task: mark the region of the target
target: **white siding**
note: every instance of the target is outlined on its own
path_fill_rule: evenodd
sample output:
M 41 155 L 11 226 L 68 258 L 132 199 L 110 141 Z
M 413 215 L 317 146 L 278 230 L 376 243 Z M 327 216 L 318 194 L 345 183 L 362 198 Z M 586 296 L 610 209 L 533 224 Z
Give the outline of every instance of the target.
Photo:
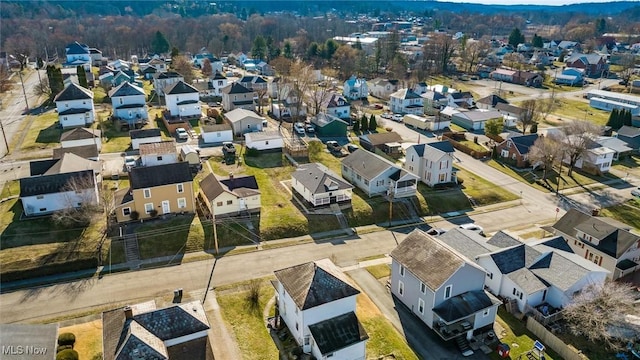
M 233 141 L 233 130 L 221 130 L 223 131 L 209 132 L 203 132 L 201 133 L 203 141 L 210 144 L 213 143 L 220 143 L 228 141 Z
M 76 147 L 79 146 L 96 145 L 99 152 L 101 149 L 101 140 L 99 137 L 95 137 L 97 138 L 89 139 L 72 140 L 62 141 L 61 143 L 61 147 L 64 148 Z
M 151 166 L 167 164 L 178 163 L 178 158 L 177 153 L 169 153 L 171 154 L 153 155 L 149 155 L 141 156 L 141 162 L 143 166 Z
M 262 150 L 275 149 L 281 148 L 284 146 L 282 138 L 274 138 L 276 139 L 263 140 L 251 141 L 247 138 L 246 147 L 249 148 L 254 148 L 258 150 Z
M 93 204 L 98 202 L 97 188 L 93 188 L 91 189 L 85 189 L 82 194 L 76 194 L 74 191 L 48 194 L 42 195 L 40 199 L 36 196 L 21 197 L 24 211 L 27 216 L 46 214 L 69 207 L 72 203 L 76 207 L 78 202 L 91 198 Z
M 322 356 L 314 341 L 314 345 L 312 348 L 312 354 L 316 359 L 320 359 L 325 360 L 325 359 L 348 360 L 364 360 L 366 352 L 366 341 L 362 341 L 345 348 L 332 353 L 333 354 L 327 354 L 327 356 Z
M 183 94 L 165 94 L 166 106 L 169 110 L 172 116 L 182 116 L 187 117 L 201 115 L 201 106 L 199 100 L 199 95 L 198 91 L 193 93 Z M 181 105 L 177 104 L 185 101 L 196 101 L 195 103 L 183 104 Z

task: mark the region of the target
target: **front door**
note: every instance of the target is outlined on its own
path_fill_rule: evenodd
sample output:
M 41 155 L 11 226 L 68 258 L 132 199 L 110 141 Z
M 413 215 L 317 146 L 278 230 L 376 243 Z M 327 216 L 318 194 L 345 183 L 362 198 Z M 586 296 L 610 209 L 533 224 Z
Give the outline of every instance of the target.
M 168 200 L 164 200 L 166 201 L 162 201 L 162 208 L 163 214 L 167 214 L 170 213 L 170 205 Z

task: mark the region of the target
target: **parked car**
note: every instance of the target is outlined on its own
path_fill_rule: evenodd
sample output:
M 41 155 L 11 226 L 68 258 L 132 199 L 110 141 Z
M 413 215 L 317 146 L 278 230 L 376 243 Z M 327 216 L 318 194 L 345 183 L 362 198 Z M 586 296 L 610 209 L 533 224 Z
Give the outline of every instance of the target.
M 189 139 L 189 135 L 187 131 L 183 128 L 181 127 L 176 129 L 176 134 L 178 139 Z
M 309 124 L 308 124 L 306 125 L 305 126 L 305 130 L 308 134 L 312 134 L 315 133 L 315 129 L 313 125 Z
M 447 230 L 439 228 L 432 228 L 427 231 L 428 236 L 429 235 L 434 236 L 438 236 L 443 234 L 446 233 Z
M 346 149 L 347 149 L 349 153 L 352 153 L 356 151 L 356 150 L 360 148 L 357 145 L 350 143 L 346 145 Z
M 222 150 L 224 155 L 227 156 L 225 155 L 235 154 L 236 152 L 235 146 L 234 146 L 232 142 L 223 142 L 223 145 Z
M 392 119 L 394 121 L 398 122 L 402 122 L 403 120 L 403 115 L 399 114 L 393 114 Z
M 136 166 L 136 158 L 133 156 L 125 156 L 124 161 L 125 169 L 128 171 L 132 170 L 130 169 Z
M 634 188 L 631 192 L 631 196 L 632 195 L 636 197 L 640 198 L 640 187 L 639 187 L 635 189 Z
M 337 141 L 327 141 L 326 144 L 327 149 L 330 151 L 340 151 L 342 147 L 341 147 Z
M 392 118 L 392 114 L 390 113 L 384 113 L 380 115 L 381 117 L 386 119 L 390 119 Z
M 459 228 L 468 230 L 476 232 L 480 235 L 483 236 L 485 236 L 484 232 L 482 227 L 473 223 L 467 223 L 459 225 Z
M 305 128 L 303 123 L 298 122 L 294 124 L 294 131 L 299 135 L 305 135 Z

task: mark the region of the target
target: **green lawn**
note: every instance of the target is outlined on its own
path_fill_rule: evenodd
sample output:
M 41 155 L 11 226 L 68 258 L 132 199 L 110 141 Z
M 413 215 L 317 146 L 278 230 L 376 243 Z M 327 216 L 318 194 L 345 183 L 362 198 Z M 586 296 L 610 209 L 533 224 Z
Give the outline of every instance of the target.
M 11 196 L 19 195 L 20 191 L 20 182 L 17 180 L 13 180 L 6 183 L 5 184 L 0 194 L 0 199 L 7 198 Z
M 518 199 L 518 196 L 498 186 L 473 173 L 461 169 L 458 172 L 458 179 L 464 179 L 463 188 L 463 192 L 468 196 L 473 198 L 478 206 L 488 205 L 496 203 L 514 200 Z
M 93 100 L 94 104 L 102 104 L 105 100 L 107 97 L 107 93 L 102 87 L 98 86 L 93 88 L 93 92 L 94 96 Z
M 557 170 L 547 172 L 547 184 L 555 191 L 560 180 L 560 190 L 581 187 L 609 180 L 615 179 L 615 175 L 609 174 L 601 177 L 587 174 L 574 170 L 571 177 L 567 176 L 568 171 L 567 167 L 563 166 L 562 171 L 562 175 L 559 180 Z M 520 172 L 501 162 L 495 160 L 491 160 L 486 163 L 492 167 L 512 177 L 517 180 L 528 184 L 541 191 L 550 192 L 550 190 L 539 184 L 535 179 L 542 179 L 543 173 L 540 169 L 534 172 L 524 171 Z
M 479 152 L 486 152 L 489 150 L 485 148 L 485 147 L 470 140 L 465 140 L 461 141 L 458 141 L 459 143 L 468 147 L 474 151 Z
M 144 259 L 163 256 L 168 256 L 182 254 L 186 252 L 202 250 L 204 247 L 204 230 L 199 218 L 191 214 L 186 215 L 182 215 L 167 219 L 160 219 L 149 221 L 134 230 L 137 236 L 140 253 L 140 257 Z
M 104 111 L 99 114 L 94 127 L 102 130 L 102 148 L 101 152 L 105 153 L 118 152 L 124 152 L 130 149 L 131 140 L 128 131 L 121 131 L 114 121 L 109 120 L 107 115 Z
M 590 107 L 589 103 L 565 98 L 557 98 L 556 101 L 557 106 L 552 114 L 564 120 L 570 119 L 583 120 L 587 120 L 598 125 L 605 125 L 611 113 Z
M 59 146 L 59 141 L 62 129 L 58 128 L 58 115 L 55 111 L 50 111 L 37 116 L 36 116 L 31 126 L 28 130 L 20 149 L 24 151 L 40 149 L 55 148 Z
M 259 306 L 253 310 L 250 303 L 247 299 L 248 291 L 241 285 L 227 287 L 231 290 L 226 290 L 217 295 L 217 300 L 220 306 L 221 312 L 227 327 L 231 328 L 242 354 L 242 360 L 270 360 L 278 358 L 278 351 L 266 328 L 263 316 L 263 310 L 274 294 L 273 288 L 266 280 L 261 283 L 259 302 Z
M 622 204 L 607 208 L 602 210 L 601 214 L 605 216 L 613 218 L 620 221 L 633 227 L 637 230 L 640 230 L 640 199 L 632 199 Z
M 525 323 L 514 317 L 505 310 L 503 306 L 500 306 L 496 320 L 506 331 L 506 335 L 500 339 L 500 341 L 509 345 L 510 347 L 510 359 L 518 359 L 521 355 L 526 358 L 524 354 L 533 349 L 533 345 L 536 338 L 530 331 L 526 329 Z M 556 354 L 552 350 L 547 348 L 545 354 L 545 358 L 549 360 L 558 359 L 562 358 Z M 493 352 L 489 355 L 491 359 L 496 360 L 501 359 L 497 353 L 498 352 Z M 517 343 L 517 347 L 513 345 Z
M 390 276 L 391 272 L 391 269 L 389 264 L 378 264 L 380 265 L 375 265 L 367 267 L 366 270 L 373 276 L 377 279 L 379 279 Z
M 613 168 L 631 174 L 635 174 L 636 176 L 640 176 L 640 156 L 630 156 L 622 159 L 613 163 Z

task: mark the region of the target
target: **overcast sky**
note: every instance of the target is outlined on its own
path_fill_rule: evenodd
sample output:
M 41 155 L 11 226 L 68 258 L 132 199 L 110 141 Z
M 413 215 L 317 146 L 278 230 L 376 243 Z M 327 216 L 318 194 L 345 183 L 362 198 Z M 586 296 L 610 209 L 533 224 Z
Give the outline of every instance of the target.
M 578 3 L 597 2 L 601 3 L 604 2 L 610 2 L 615 0 L 440 0 L 438 1 L 455 2 L 473 3 L 484 4 L 497 4 L 506 5 L 526 4 L 549 5 L 562 5 Z

